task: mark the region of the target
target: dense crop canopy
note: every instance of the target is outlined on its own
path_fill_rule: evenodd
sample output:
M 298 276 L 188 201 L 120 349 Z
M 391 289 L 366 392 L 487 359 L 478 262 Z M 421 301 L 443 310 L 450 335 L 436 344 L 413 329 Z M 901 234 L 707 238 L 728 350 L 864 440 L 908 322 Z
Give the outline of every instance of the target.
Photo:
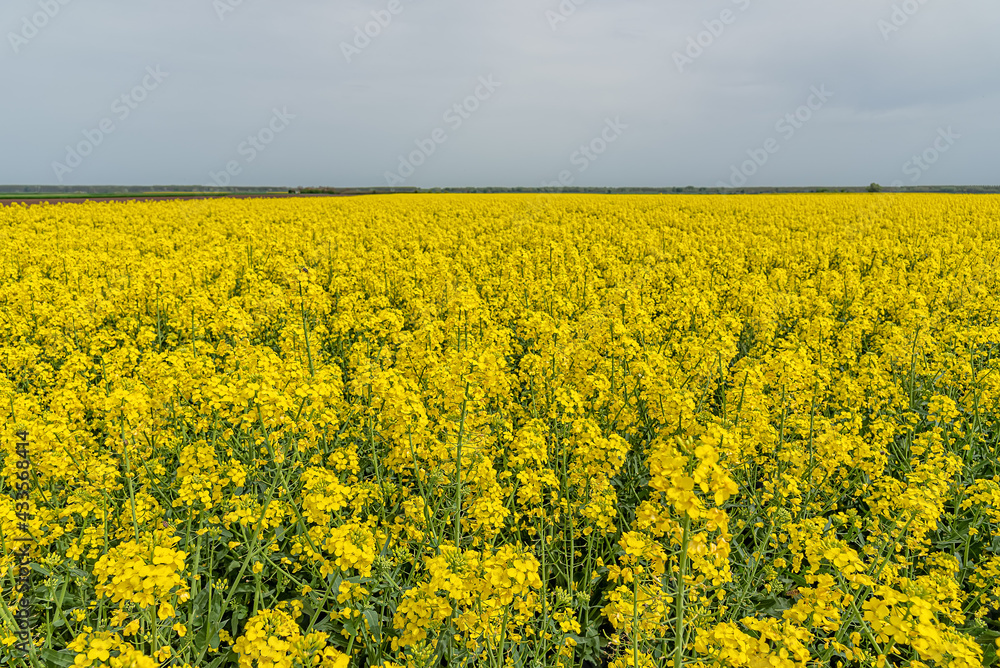
M 4 580 L 0 661 L 21 661 L 14 609 L 30 605 L 34 666 L 503 666 L 976 667 L 995 663 L 1000 624 L 1000 371 L 1000 199 L 987 196 L 869 194 L 796 196 L 433 196 L 9 206 L 0 208 L 0 409 L 3 413 L 0 518 Z

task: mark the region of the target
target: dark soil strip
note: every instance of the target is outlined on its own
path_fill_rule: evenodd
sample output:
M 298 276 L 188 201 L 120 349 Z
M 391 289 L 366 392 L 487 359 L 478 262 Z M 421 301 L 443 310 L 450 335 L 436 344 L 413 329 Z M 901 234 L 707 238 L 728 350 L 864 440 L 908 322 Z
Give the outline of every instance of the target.
M 19 199 L 15 198 L 8 199 L 0 197 L 0 206 L 15 203 L 30 205 L 47 203 L 51 204 L 68 203 L 103 202 L 156 201 L 205 200 L 284 198 L 331 197 L 359 196 L 354 194 L 291 194 L 278 193 L 274 194 L 243 194 L 191 196 L 170 196 L 166 197 L 148 196 L 129 196 L 102 198 L 96 197 L 44 197 Z

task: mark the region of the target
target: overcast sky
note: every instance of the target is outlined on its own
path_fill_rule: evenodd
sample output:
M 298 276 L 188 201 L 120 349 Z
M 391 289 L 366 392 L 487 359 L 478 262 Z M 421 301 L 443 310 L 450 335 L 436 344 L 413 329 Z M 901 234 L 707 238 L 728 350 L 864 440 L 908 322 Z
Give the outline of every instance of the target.
M 130 0 L 4 0 L 0 5 L 0 184 L 45 184 L 351 186 L 535 186 L 559 181 L 572 186 L 748 186 L 1000 184 L 1000 4 L 993 0 L 491 0 Z

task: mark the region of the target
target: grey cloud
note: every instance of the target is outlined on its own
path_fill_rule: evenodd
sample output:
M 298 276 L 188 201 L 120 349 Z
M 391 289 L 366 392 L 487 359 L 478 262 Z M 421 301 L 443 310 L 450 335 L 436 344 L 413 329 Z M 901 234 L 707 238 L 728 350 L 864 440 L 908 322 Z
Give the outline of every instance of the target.
M 6 94 L 0 110 L 0 183 L 79 184 L 203 184 L 235 157 L 241 164 L 234 185 L 383 185 L 386 175 L 439 127 L 448 133 L 406 181 L 419 186 L 536 186 L 572 169 L 574 185 L 709 186 L 725 179 L 776 132 L 776 122 L 805 103 L 812 86 L 826 85 L 836 94 L 746 179 L 749 185 L 854 185 L 900 179 L 905 162 L 932 142 L 939 127 L 952 126 L 963 136 L 920 177 L 920 183 L 1000 183 L 996 159 L 1000 137 L 994 130 L 1000 98 L 999 45 L 994 38 L 1000 7 L 989 0 L 906 0 L 803 1 L 723 0 L 701 3 L 677 0 L 393 0 L 340 0 L 336 2 L 245 0 L 219 15 L 217 0 L 111 2 L 107 0 L 7 0 L 0 9 L 0 81 Z M 581 171 L 570 156 L 597 137 L 606 118 L 620 117 L 630 127 Z M 479 77 L 492 75 L 504 84 L 453 130 L 443 116 L 474 92 Z M 248 163 L 238 148 L 266 127 L 275 107 L 286 108 L 297 117 Z M 171 73 L 121 120 L 111 107 L 141 83 L 147 66 Z M 68 174 L 53 168 L 88 141 L 108 118 L 115 125 Z M 342 48 L 367 29 L 374 35 L 348 63 Z M 691 63 L 678 72 L 675 55 L 690 49 Z M 25 27 L 57 5 L 34 30 Z

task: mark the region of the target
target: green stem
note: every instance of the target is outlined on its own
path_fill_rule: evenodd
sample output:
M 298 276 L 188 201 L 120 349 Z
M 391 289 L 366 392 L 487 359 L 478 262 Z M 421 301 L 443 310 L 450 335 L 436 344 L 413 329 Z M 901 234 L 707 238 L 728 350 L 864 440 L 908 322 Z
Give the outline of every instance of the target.
M 457 489 L 456 507 L 455 516 L 455 540 L 456 548 L 460 549 L 461 532 L 462 490 L 461 470 L 462 466 L 462 449 L 464 434 L 464 428 L 467 411 L 468 396 L 467 396 L 469 385 L 467 380 L 465 388 L 465 394 L 463 398 L 462 410 L 459 428 L 457 447 L 456 478 L 455 482 Z
M 305 341 L 306 345 L 309 368 L 311 376 L 315 376 L 313 360 L 311 353 L 311 348 L 309 338 L 308 325 L 304 305 L 304 301 L 301 284 L 300 282 L 299 287 L 301 302 L 301 308 Z
M 137 518 L 137 514 L 135 502 L 135 497 L 128 453 L 127 441 L 124 434 L 124 426 L 122 425 L 123 450 L 125 462 L 125 476 L 128 484 L 130 503 L 136 543 L 139 543 L 139 536 Z
M 677 588 L 675 603 L 676 625 L 676 638 L 674 662 L 674 668 L 680 668 L 683 664 L 683 653 L 685 645 L 684 638 L 685 631 L 684 624 L 684 581 L 686 573 L 688 557 L 687 553 L 690 537 L 690 530 L 691 520 L 690 515 L 686 513 L 684 521 Z
M 632 629 L 633 663 L 634 667 L 637 668 L 640 666 L 638 657 L 640 637 L 640 632 L 638 618 L 638 595 L 639 591 L 638 582 L 638 576 L 634 567 L 632 574 L 633 584 L 633 625 Z

